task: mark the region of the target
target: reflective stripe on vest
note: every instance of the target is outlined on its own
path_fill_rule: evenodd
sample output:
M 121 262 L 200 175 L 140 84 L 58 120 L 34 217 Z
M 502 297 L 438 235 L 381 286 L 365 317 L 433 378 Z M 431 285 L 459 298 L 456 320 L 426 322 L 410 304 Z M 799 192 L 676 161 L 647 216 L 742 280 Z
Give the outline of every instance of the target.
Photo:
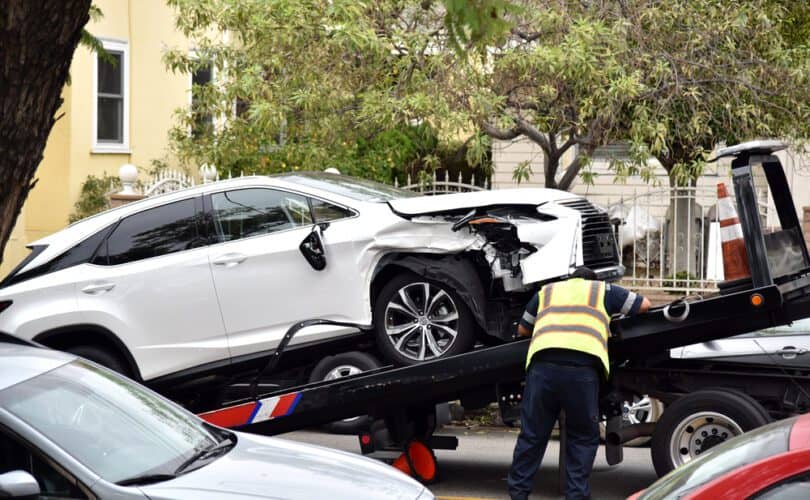
M 609 371 L 609 364 L 607 346 L 610 318 L 604 306 L 605 286 L 603 282 L 572 279 L 544 286 L 539 293 L 539 305 L 526 364 L 527 368 L 534 354 L 543 349 L 554 348 L 577 350 L 594 356 L 600 359 L 607 375 Z

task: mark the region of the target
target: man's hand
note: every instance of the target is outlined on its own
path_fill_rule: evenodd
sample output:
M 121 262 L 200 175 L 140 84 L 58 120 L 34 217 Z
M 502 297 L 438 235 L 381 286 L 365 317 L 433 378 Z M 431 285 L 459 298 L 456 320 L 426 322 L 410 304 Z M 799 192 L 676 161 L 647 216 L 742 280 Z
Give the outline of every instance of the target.
M 522 325 L 519 325 L 517 331 L 518 337 L 527 337 L 531 336 L 531 330 L 527 328 Z
M 645 297 L 643 297 L 642 302 L 640 305 L 639 309 L 639 313 L 645 313 L 649 310 L 651 306 L 651 302 Z

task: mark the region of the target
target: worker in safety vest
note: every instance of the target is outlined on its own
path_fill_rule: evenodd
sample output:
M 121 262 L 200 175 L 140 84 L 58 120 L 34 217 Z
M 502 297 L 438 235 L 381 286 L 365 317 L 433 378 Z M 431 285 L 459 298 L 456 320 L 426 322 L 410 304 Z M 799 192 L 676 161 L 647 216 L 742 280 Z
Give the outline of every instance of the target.
M 567 499 L 590 498 L 589 478 L 599 443 L 599 391 L 601 379 L 609 374 L 607 343 L 610 317 L 615 314 L 629 315 L 647 311 L 651 305 L 647 299 L 616 285 L 596 281 L 596 274 L 586 267 L 579 267 L 568 280 L 545 285 L 528 304 L 518 328 L 519 336 L 532 336 L 526 362 L 527 370 L 522 406 L 521 431 L 517 440 L 508 480 L 511 499 L 527 499 L 530 494 L 534 475 L 540 465 L 551 433 L 561 410 L 565 410 L 567 439 L 565 466 L 567 474 L 565 492 Z

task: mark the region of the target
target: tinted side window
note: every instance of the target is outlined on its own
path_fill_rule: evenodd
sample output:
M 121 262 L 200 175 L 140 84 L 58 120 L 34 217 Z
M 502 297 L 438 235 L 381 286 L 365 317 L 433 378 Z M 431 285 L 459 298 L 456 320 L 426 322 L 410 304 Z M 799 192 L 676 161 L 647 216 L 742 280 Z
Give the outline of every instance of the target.
M 230 241 L 311 224 L 312 219 L 307 200 L 304 196 L 271 189 L 251 188 L 212 194 L 211 198 L 215 230 L 219 241 Z
M 123 219 L 107 240 L 106 254 L 101 250 L 93 263 L 105 263 L 115 265 L 164 255 L 194 248 L 202 245 L 202 241 L 198 236 L 194 203 L 193 198 L 143 211 Z
M 38 247 L 32 250 L 31 254 L 19 265 L 8 276 L 4 281 L 0 282 L 0 287 L 9 286 L 30 279 L 91 261 L 94 255 L 112 228 L 112 226 L 108 226 L 87 238 L 68 250 L 44 264 L 35 268 L 19 274 L 15 274 L 17 270 L 22 268 L 26 264 L 47 248 L 47 245 Z
M 810 498 L 810 472 L 802 475 L 792 477 L 770 487 L 766 490 L 756 495 L 752 498 L 759 500 L 769 500 L 773 499 L 786 500 L 805 500 Z
M 319 199 L 310 198 L 313 219 L 316 223 L 327 222 L 350 217 L 354 215 L 352 211 L 346 208 L 341 207 Z
M 48 463 L 22 445 L 15 439 L 0 431 L 0 474 L 18 470 L 29 472 L 38 481 L 43 497 L 66 499 L 83 499 L 87 498 L 77 486 L 72 478 L 65 477 Z

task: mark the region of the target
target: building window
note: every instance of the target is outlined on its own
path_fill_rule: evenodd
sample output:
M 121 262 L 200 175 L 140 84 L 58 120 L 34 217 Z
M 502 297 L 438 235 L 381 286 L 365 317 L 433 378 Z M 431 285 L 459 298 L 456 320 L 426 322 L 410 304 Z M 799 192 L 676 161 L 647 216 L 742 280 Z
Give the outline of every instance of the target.
M 128 46 L 126 42 L 101 40 L 109 58 L 96 54 L 95 65 L 95 103 L 93 152 L 127 153 L 129 146 L 128 127 L 129 114 L 128 83 L 129 67 Z
M 629 161 L 631 159 L 630 148 L 630 143 L 626 142 L 616 142 L 596 148 L 592 155 L 594 159 L 607 160 Z
M 197 68 L 192 74 L 191 108 L 193 115 L 193 119 L 192 134 L 195 138 L 213 133 L 214 127 L 214 122 L 213 115 L 202 108 L 204 87 L 211 84 L 213 80 L 213 69 L 211 64 L 207 64 Z

